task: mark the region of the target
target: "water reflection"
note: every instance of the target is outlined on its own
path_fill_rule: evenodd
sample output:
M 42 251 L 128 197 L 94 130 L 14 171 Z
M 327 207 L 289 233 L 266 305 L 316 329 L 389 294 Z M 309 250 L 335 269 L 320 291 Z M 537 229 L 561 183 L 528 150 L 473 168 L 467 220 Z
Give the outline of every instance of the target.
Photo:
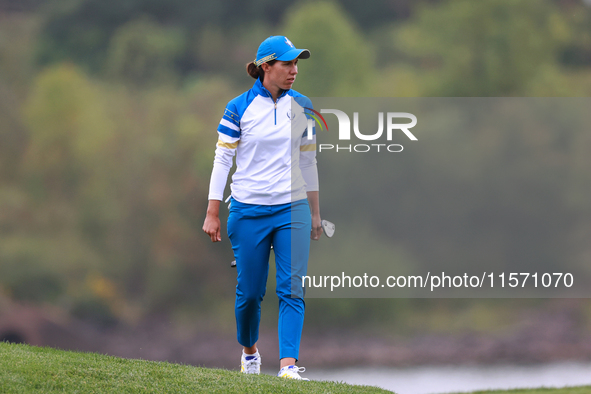
M 321 380 L 342 381 L 353 384 L 370 385 L 377 386 L 394 391 L 398 394 L 428 394 L 472 391 L 476 390 L 544 387 L 558 387 L 582 385 L 591 385 L 591 363 L 562 362 L 549 364 L 523 366 L 519 365 L 477 366 L 437 366 L 406 368 L 353 368 L 334 370 L 310 370 L 304 375 L 313 380 Z

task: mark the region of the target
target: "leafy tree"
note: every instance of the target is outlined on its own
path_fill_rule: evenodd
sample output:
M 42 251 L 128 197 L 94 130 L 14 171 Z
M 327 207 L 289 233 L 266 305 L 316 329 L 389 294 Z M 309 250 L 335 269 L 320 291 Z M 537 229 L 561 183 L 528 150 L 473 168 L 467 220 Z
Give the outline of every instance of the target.
M 103 150 L 113 136 L 114 126 L 105 111 L 105 106 L 95 88 L 80 70 L 74 66 L 65 64 L 45 70 L 35 80 L 31 94 L 24 106 L 25 123 L 28 127 L 30 137 L 24 165 L 31 175 L 39 176 L 40 186 L 45 192 L 59 196 L 68 200 L 75 198 L 75 192 L 83 177 L 94 170 L 102 157 Z
M 235 32 L 239 26 L 243 32 L 246 26 L 265 24 L 276 24 L 287 7 L 294 0 L 261 0 L 251 1 L 231 0 L 220 2 L 201 0 L 170 0 L 166 1 L 150 0 L 56 0 L 47 3 L 43 10 L 43 23 L 37 48 L 37 60 L 39 64 L 46 65 L 68 60 L 76 63 L 94 73 L 101 73 L 105 67 L 105 61 L 112 38 L 123 25 L 144 16 L 167 28 L 175 28 L 182 34 L 185 41 L 189 42 L 199 37 L 203 28 L 209 25 L 217 26 L 225 32 Z M 175 66 L 180 74 L 185 75 L 202 67 L 192 51 L 186 51 Z
M 133 83 L 138 86 L 147 85 L 169 81 L 174 81 L 175 77 L 174 63 L 179 59 L 184 50 L 184 37 L 179 30 L 166 29 L 146 17 L 130 22 L 119 28 L 113 36 L 109 47 L 107 64 L 108 74 L 116 78 Z
M 522 1 L 496 0 L 477 2 L 465 0 L 443 2 L 434 6 L 421 5 L 412 19 L 396 33 L 396 40 L 403 52 L 415 59 L 417 64 L 426 72 L 425 94 L 439 96 L 503 96 L 524 94 L 528 86 L 546 66 L 555 64 L 559 44 L 567 37 L 568 31 L 562 17 L 549 1 L 526 0 Z
M 367 94 L 371 81 L 374 56 L 370 45 L 363 38 L 361 33 L 341 7 L 337 3 L 329 1 L 303 3 L 288 12 L 284 30 L 285 35 L 289 37 L 298 48 L 308 48 L 311 52 L 311 57 L 298 63 L 302 75 L 298 77 L 296 89 L 311 97 L 344 96 L 362 96 Z

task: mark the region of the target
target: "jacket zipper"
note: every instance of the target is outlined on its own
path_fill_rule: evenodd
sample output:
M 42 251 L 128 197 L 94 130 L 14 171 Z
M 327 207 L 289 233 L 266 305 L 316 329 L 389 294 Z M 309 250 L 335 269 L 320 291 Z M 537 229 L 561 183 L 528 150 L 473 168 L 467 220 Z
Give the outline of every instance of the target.
M 277 103 L 280 98 L 284 95 L 285 95 L 287 91 L 283 91 L 283 92 L 278 98 L 277 96 L 277 100 L 274 100 L 274 123 L 276 126 L 276 117 Z M 270 92 L 263 87 L 263 88 L 267 93 L 272 100 L 273 100 L 273 98 Z

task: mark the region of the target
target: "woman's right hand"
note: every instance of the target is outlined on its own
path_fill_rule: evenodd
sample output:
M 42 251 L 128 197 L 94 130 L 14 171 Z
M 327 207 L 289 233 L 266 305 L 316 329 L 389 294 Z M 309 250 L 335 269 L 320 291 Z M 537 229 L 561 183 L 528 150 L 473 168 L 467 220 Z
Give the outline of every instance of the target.
M 220 200 L 210 200 L 209 203 L 206 216 L 203 227 L 203 231 L 210 236 L 212 242 L 221 242 L 221 225 L 219 217 L 219 212 Z

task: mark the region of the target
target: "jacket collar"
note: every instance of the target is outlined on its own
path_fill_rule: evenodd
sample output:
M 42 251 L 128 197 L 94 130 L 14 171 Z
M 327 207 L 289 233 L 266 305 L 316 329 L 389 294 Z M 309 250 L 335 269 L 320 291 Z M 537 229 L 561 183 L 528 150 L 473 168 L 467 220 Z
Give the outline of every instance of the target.
M 254 84 L 252 89 L 254 93 L 267 97 L 271 98 L 272 100 L 272 95 L 263 85 L 263 84 L 259 77 Z M 278 96 L 278 100 L 287 94 L 288 90 L 285 90 Z

